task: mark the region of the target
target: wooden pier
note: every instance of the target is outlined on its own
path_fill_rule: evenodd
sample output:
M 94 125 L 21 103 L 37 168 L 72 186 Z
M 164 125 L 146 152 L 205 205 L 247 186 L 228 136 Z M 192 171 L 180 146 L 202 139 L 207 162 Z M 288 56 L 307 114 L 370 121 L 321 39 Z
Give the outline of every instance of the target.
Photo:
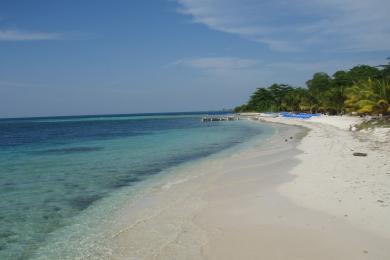
M 216 115 L 214 116 L 206 116 L 201 119 L 202 122 L 206 122 L 223 121 L 235 121 L 241 119 L 237 116 L 233 115 L 225 116 Z

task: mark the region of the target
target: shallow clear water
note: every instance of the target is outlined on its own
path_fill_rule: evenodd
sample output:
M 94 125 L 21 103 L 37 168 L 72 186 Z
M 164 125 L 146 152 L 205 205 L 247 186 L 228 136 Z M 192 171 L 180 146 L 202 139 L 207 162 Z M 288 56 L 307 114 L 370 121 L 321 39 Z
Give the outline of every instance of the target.
M 241 143 L 261 134 L 265 136 L 271 132 L 270 128 L 244 121 L 201 123 L 201 114 L 176 114 L 68 117 L 46 118 L 0 119 L 0 259 L 29 259 L 36 249 L 48 243 L 49 234 L 69 225 L 72 218 L 81 214 L 95 202 L 122 188 L 131 188 L 170 167 L 195 159 L 207 156 Z

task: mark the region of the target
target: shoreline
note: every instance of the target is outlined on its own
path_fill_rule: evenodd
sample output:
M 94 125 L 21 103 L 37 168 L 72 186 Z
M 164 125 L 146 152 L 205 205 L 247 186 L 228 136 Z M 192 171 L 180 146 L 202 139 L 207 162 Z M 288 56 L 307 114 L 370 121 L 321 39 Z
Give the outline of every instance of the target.
M 242 122 L 253 126 L 252 127 L 262 129 L 262 133 L 253 136 L 241 142 L 232 143 L 233 145 L 202 157 L 191 159 L 165 169 L 159 173 L 131 186 L 121 188 L 94 204 L 79 215 L 69 220 L 66 226 L 51 233 L 46 243 L 39 247 L 33 254 L 32 259 L 48 259 L 59 258 L 64 259 L 87 258 L 93 256 L 110 258 L 113 254 L 111 249 L 116 247 L 111 239 L 127 230 L 129 226 L 141 222 L 151 216 L 156 215 L 168 205 L 172 204 L 175 200 L 172 196 L 176 187 L 180 187 L 188 182 L 194 182 L 204 173 L 199 173 L 196 169 L 206 168 L 216 160 L 227 157 L 236 152 L 248 149 L 255 145 L 262 143 L 273 136 L 274 131 L 272 127 L 264 124 L 260 126 L 255 122 Z M 166 201 L 162 204 L 159 195 L 166 198 L 171 197 L 172 201 Z M 144 202 L 148 203 L 150 207 L 146 208 L 141 204 Z M 126 219 L 122 218 L 126 215 Z M 135 247 L 134 251 L 138 251 Z
M 340 202 L 314 196 L 321 193 L 322 179 L 313 179 L 314 191 L 302 179 L 313 168 L 308 168 L 307 147 L 315 148 L 311 139 L 318 140 L 321 136 L 312 135 L 317 131 L 321 135 L 325 134 L 323 129 L 311 129 L 304 139 L 299 139 L 312 123 L 293 122 L 289 119 L 285 122 L 269 119 L 276 130 L 273 136 L 263 142 L 253 143 L 238 152 L 204 160 L 182 167 L 170 177 L 152 187 L 148 193 L 134 203 L 129 203 L 118 211 L 110 222 L 111 226 L 109 230 L 90 241 L 81 241 L 85 251 L 75 252 L 64 259 L 73 259 L 82 257 L 110 259 L 387 259 L 390 255 L 387 236 L 354 220 L 354 214 L 349 213 L 351 217 L 333 213 L 328 209 L 310 204 L 318 200 L 326 205 L 340 208 Z M 373 215 L 384 217 L 376 211 Z M 40 259 L 50 259 L 43 255 Z M 309 147 L 304 146 L 309 141 Z
M 295 147 L 298 142 L 296 138 L 286 145 L 283 137 L 299 135 L 303 131 L 301 127 L 282 126 L 278 125 L 275 134 L 266 140 L 261 140 L 251 144 L 235 153 L 226 153 L 215 158 L 209 158 L 183 168 L 172 177 L 181 177 L 173 181 L 173 185 L 156 185 L 154 194 L 149 194 L 146 198 L 130 208 L 124 209 L 119 216 L 118 222 L 125 222 L 136 211 L 148 210 L 141 215 L 148 217 L 124 228 L 111 237 L 110 247 L 113 254 L 112 259 L 236 259 L 236 257 L 230 258 L 225 255 L 216 255 L 207 248 L 222 248 L 226 253 L 229 246 L 225 245 L 212 245 L 212 243 L 219 240 L 214 237 L 216 229 L 220 229 L 218 225 L 227 215 L 215 218 L 212 214 L 216 208 L 220 214 L 225 209 L 234 209 L 239 203 L 220 208 L 214 206 L 214 200 L 225 199 L 231 192 L 224 190 L 225 187 L 232 188 L 237 191 L 247 195 L 250 189 L 237 189 L 239 182 L 246 183 L 260 177 L 259 181 L 270 178 L 271 183 L 275 181 L 274 177 L 267 174 L 253 175 L 253 172 L 247 172 L 252 168 L 256 169 L 269 166 L 276 171 L 275 165 L 283 162 L 282 168 L 286 170 L 297 162 L 290 154 L 292 152 L 296 153 Z M 277 180 L 284 180 L 287 176 L 280 175 Z M 240 254 L 244 252 L 240 249 L 236 251 Z M 225 191 L 221 193 L 217 191 L 221 189 Z M 268 168 L 263 168 L 265 174 Z M 229 183 L 232 177 L 234 183 Z M 267 180 L 266 185 L 271 184 Z M 144 209 L 147 203 L 148 208 Z

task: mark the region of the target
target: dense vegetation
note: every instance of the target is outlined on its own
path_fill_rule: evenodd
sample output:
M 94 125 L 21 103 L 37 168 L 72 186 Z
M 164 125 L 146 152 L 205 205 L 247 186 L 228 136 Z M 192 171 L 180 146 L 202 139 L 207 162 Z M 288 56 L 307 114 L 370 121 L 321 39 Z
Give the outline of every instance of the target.
M 382 65 L 374 67 L 366 65 L 358 65 L 347 71 L 337 71 L 331 76 L 322 72 L 315 73 L 312 78 L 306 82 L 306 87 L 295 87 L 285 84 L 274 84 L 266 88 L 258 88 L 252 95 L 247 103 L 241 106 L 235 108 L 235 112 L 247 112 L 251 111 L 262 112 L 277 112 L 282 111 L 319 113 L 320 112 L 334 114 L 357 112 L 357 113 L 382 114 L 390 114 L 390 62 L 386 65 Z

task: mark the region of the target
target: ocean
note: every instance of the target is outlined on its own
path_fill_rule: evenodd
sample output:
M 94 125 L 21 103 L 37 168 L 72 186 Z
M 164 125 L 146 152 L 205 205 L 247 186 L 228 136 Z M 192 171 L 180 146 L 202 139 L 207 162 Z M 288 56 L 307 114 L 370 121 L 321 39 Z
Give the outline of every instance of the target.
M 119 191 L 128 191 L 126 196 L 135 196 L 144 184 L 167 173 L 170 168 L 219 153 L 246 143 L 254 138 L 270 136 L 273 131 L 271 127 L 245 120 L 204 123 L 200 120 L 204 113 L 170 113 L 166 114 L 141 114 L 36 118 L 0 119 L 0 259 L 27 259 L 34 258 L 42 247 L 50 245 L 53 234 L 62 234 L 72 232 L 71 225 L 83 229 L 80 215 L 85 219 L 94 217 L 90 208 L 101 206 L 98 201 L 116 196 Z M 122 196 L 121 200 L 112 199 L 120 203 L 127 199 Z M 110 211 L 116 210 L 111 202 Z

